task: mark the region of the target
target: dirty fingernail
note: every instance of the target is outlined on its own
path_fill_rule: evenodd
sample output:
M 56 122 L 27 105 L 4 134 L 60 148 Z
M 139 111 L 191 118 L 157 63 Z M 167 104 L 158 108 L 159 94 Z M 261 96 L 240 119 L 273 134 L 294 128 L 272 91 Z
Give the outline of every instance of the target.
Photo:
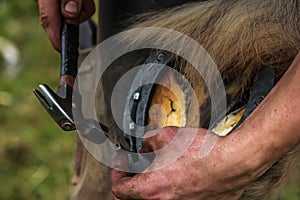
M 66 2 L 64 7 L 65 11 L 71 14 L 76 14 L 74 15 L 78 14 L 79 10 L 78 8 L 78 4 L 74 1 L 70 1 Z

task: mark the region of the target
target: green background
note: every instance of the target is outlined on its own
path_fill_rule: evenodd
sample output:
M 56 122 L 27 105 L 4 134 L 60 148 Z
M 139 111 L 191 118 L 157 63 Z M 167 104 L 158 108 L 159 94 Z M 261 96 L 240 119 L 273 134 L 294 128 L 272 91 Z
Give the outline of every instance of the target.
M 43 29 L 39 25 L 38 9 L 34 0 L 25 1 L 21 0 L 0 0 L 0 37 L 6 38 L 17 46 L 21 54 L 20 70 L 16 77 L 11 77 L 4 73 L 3 57 L 0 64 L 0 90 L 5 92 L 9 95 L 0 96 L 6 105 L 0 105 L 0 200 L 35 199 L 67 199 L 72 190 L 70 180 L 72 173 L 72 158 L 73 154 L 75 137 L 74 132 L 63 132 L 52 120 L 33 94 L 32 89 L 37 88 L 40 83 L 47 83 L 52 89 L 57 89 L 59 78 L 59 69 L 60 57 L 58 53 L 53 50 L 50 43 L 47 39 Z
M 68 199 L 72 189 L 70 182 L 72 171 L 72 158 L 73 154 L 75 137 L 74 132 L 69 133 L 61 131 L 59 127 L 55 124 L 34 96 L 32 89 L 37 87 L 39 83 L 47 83 L 51 88 L 55 89 L 58 84 L 59 65 L 60 57 L 58 53 L 53 50 L 43 30 L 39 25 L 38 10 L 37 6 L 34 0 L 25 1 L 19 0 L 0 0 L 0 37 L 6 38 L 17 46 L 21 53 L 20 71 L 14 78 L 4 73 L 4 68 L 3 59 L 0 54 L 0 102 L 5 102 L 0 105 L 0 200 L 15 200 L 22 199 L 26 200 L 43 199 Z M 300 200 L 299 178 L 295 178 L 292 185 L 285 189 L 280 199 L 293 200 Z

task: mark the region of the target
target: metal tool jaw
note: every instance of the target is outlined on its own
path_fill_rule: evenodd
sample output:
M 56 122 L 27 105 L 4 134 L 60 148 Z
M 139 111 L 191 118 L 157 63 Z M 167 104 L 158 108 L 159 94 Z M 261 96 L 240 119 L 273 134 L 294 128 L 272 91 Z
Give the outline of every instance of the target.
M 76 129 L 73 118 L 72 111 L 72 94 L 74 82 L 76 78 L 77 74 L 78 59 L 79 33 L 79 27 L 76 25 L 63 22 L 62 26 L 61 37 L 61 61 L 60 80 L 60 84 L 58 89 L 56 93 L 50 89 L 47 85 L 43 84 L 39 85 L 40 91 L 36 89 L 32 90 L 46 110 L 55 121 L 63 130 L 68 131 L 74 130 Z
M 40 90 L 36 89 L 32 90 L 40 102 L 46 110 L 59 126 L 65 131 L 71 131 L 76 129 L 73 117 L 72 102 L 72 98 L 74 82 L 76 78 L 77 74 L 78 58 L 79 53 L 78 52 L 79 43 L 81 43 L 81 47 L 90 47 L 94 45 L 95 41 L 96 30 L 95 27 L 90 27 L 93 23 L 90 19 L 86 24 L 84 23 L 79 27 L 73 24 L 69 24 L 64 21 L 62 25 L 61 40 L 61 60 L 60 81 L 60 85 L 57 91 L 55 92 L 49 87 L 45 84 L 38 85 Z M 81 41 L 79 41 L 79 28 L 81 29 Z M 86 29 L 90 30 L 87 33 Z M 92 122 L 95 124 L 97 122 Z
M 72 87 L 66 84 L 62 85 L 58 88 L 57 93 L 56 93 L 49 87 L 45 84 L 40 84 L 39 86 L 40 90 L 34 89 L 33 91 L 36 96 L 40 102 L 46 110 L 59 126 L 65 131 L 71 131 L 76 129 L 73 118 L 72 111 Z

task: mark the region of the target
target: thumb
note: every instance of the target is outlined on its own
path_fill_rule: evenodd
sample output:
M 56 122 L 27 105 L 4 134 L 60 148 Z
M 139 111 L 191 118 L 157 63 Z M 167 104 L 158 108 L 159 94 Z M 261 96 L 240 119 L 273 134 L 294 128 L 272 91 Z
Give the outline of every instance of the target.
M 167 127 L 160 129 L 148 132 L 149 133 L 146 133 L 144 138 L 143 139 L 142 143 L 142 147 L 140 151 L 142 153 L 147 153 L 152 152 L 158 150 L 162 148 L 166 145 L 171 141 L 173 140 L 173 139 L 176 135 L 179 129 L 178 127 Z
M 64 18 L 74 18 L 79 17 L 81 10 L 82 4 L 82 0 L 61 0 L 61 12 Z
M 61 0 L 61 12 L 66 21 L 66 22 L 70 23 L 77 24 L 81 23 L 89 19 L 95 12 L 95 4 L 93 0 Z

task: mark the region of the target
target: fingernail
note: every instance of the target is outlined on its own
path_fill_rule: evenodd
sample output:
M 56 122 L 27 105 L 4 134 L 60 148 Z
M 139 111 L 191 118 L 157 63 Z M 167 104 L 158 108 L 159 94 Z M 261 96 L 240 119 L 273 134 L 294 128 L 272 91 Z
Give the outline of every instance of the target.
M 70 1 L 66 2 L 64 7 L 65 11 L 71 14 L 75 14 L 74 15 L 78 14 L 79 10 L 78 8 L 78 4 L 74 1 Z

